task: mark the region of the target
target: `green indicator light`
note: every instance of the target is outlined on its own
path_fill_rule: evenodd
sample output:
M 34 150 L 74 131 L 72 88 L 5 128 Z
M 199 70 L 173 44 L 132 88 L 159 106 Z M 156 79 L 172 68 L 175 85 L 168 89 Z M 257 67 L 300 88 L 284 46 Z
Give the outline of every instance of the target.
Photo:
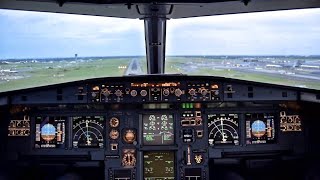
M 190 103 L 190 108 L 193 108 L 193 103 Z
M 186 108 L 186 104 L 184 102 L 182 105 L 183 110 L 184 109 Z

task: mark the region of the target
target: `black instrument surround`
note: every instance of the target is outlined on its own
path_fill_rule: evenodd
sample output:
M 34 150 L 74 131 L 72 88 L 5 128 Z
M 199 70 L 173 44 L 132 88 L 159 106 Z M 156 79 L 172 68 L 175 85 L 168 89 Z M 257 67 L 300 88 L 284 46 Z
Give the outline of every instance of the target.
M 7 138 L 3 146 L 11 151 L 6 151 L 6 159 L 11 162 L 23 162 L 27 165 L 32 163 L 45 164 L 58 164 L 62 162 L 85 167 L 99 166 L 104 168 L 104 179 L 142 179 L 151 180 L 156 178 L 161 179 L 209 179 L 209 171 L 210 165 L 234 163 L 244 161 L 248 164 L 260 158 L 265 160 L 278 159 L 287 156 L 296 157 L 305 153 L 305 120 L 301 106 L 303 92 L 316 95 L 318 91 L 230 79 L 210 77 L 173 75 L 151 76 L 113 77 L 80 81 L 4 93 L 0 94 L 1 104 L 1 115 L 8 125 Z

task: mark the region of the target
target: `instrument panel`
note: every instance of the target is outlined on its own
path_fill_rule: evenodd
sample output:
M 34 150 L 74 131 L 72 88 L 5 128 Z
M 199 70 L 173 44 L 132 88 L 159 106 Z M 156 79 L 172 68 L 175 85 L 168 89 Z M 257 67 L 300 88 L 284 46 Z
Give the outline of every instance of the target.
M 286 151 L 294 146 L 286 146 L 288 142 L 282 138 L 289 133 L 299 133 L 303 130 L 301 117 L 290 112 L 284 113 L 280 100 L 285 102 L 292 98 L 291 90 L 277 89 L 268 89 L 275 94 L 280 91 L 280 96 L 276 96 L 276 100 L 262 101 L 258 91 L 251 90 L 261 88 L 247 83 L 244 89 L 241 84 L 204 78 L 196 81 L 197 78 L 167 77 L 168 81 L 146 80 L 120 81 L 116 79 L 87 81 L 84 85 L 81 81 L 74 86 L 66 85 L 54 91 L 54 98 L 59 96 L 59 100 L 47 101 L 38 104 L 38 98 L 42 96 L 53 98 L 47 94 L 51 90 L 30 92 L 23 94 L 25 101 L 16 100 L 22 95 L 18 93 L 12 96 L 12 103 L 9 117 L 14 117 L 14 122 L 24 121 L 28 120 L 29 126 L 20 128 L 29 128 L 30 134 L 18 137 L 25 138 L 27 142 L 33 145 L 29 147 L 17 148 L 17 154 L 47 159 L 52 156 L 61 161 L 70 161 L 70 164 L 77 162 L 98 162 L 103 164 L 105 172 L 105 179 L 116 180 L 134 180 L 138 179 L 153 180 L 162 180 L 177 179 L 181 180 L 198 179 L 205 180 L 209 179 L 209 159 L 224 159 L 248 157 L 256 158 L 261 155 Z M 293 125 L 293 121 L 283 121 L 292 117 L 299 120 L 299 127 L 291 131 L 279 130 Z M 13 130 L 17 129 L 16 123 L 10 123 L 8 136 L 13 137 Z M 250 98 L 245 91 L 250 89 Z M 281 96 L 283 91 L 286 91 L 286 97 Z M 62 103 L 68 99 L 69 103 Z
M 147 108 L 136 111 L 130 108 L 117 112 L 109 111 L 88 116 L 35 116 L 35 130 L 36 138 L 34 142 L 35 148 L 39 153 L 41 149 L 49 148 L 54 149 L 62 149 L 76 153 L 79 148 L 87 152 L 95 152 L 102 155 L 100 160 L 105 161 L 107 176 L 110 179 L 139 179 L 152 180 L 156 179 L 163 180 L 176 179 L 180 177 L 195 179 L 208 179 L 208 164 L 211 154 L 217 148 L 237 148 L 241 151 L 246 151 L 245 145 L 257 145 L 261 144 L 272 145 L 277 142 L 276 135 L 281 128 L 275 125 L 277 109 L 271 110 L 269 108 L 268 113 L 261 113 L 249 112 L 244 109 L 235 113 L 215 113 L 203 108 L 205 104 L 194 104 L 190 106 L 198 106 L 198 109 L 182 108 L 178 108 L 178 111 L 170 108 L 162 110 L 156 110 Z M 73 143 L 68 145 L 68 141 Z

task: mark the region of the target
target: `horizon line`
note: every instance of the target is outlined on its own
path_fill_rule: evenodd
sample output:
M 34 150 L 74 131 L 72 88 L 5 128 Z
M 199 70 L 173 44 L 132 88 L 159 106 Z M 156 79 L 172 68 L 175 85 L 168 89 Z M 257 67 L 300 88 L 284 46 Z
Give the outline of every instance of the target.
M 230 57 L 239 56 L 259 56 L 263 57 L 274 56 L 288 57 L 293 56 L 301 57 L 305 57 L 320 56 L 320 54 L 316 55 L 293 55 L 295 54 L 289 55 L 280 55 L 275 54 L 271 55 L 168 55 L 165 57 L 207 57 L 214 56 L 218 57 L 225 56 L 232 56 Z M 74 56 L 70 56 L 68 57 L 32 57 L 20 58 L 16 58 L 10 57 L 12 58 L 0 58 L 0 62 L 2 60 L 10 60 L 31 59 L 61 59 L 66 58 L 70 59 L 71 58 L 75 58 Z M 139 57 L 147 57 L 144 55 L 126 55 L 124 56 L 79 56 L 76 58 L 112 58 L 116 57 L 120 58 Z

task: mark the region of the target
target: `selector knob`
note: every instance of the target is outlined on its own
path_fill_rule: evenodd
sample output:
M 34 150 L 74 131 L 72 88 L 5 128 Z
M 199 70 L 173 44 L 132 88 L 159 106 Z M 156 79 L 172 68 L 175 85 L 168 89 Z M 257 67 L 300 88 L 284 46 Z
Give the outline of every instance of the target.
M 175 95 L 178 97 L 180 97 L 182 94 L 181 88 L 180 90 L 179 88 L 175 90 Z
M 110 120 L 109 125 L 112 127 L 118 127 L 120 122 L 118 118 L 114 117 L 113 116 Z
M 115 95 L 119 97 L 121 97 L 123 95 L 122 91 L 118 89 L 118 90 L 115 91 Z
M 140 93 L 141 96 L 145 97 L 147 95 L 147 91 L 145 90 L 141 90 Z
M 119 135 L 119 131 L 115 129 L 114 129 L 110 131 L 109 135 L 110 139 L 116 140 L 117 138 L 118 140 Z
M 208 92 L 207 89 L 201 89 L 200 92 L 203 96 L 206 96 Z
M 97 93 L 93 92 L 92 91 L 91 95 L 93 98 L 97 97 Z
M 189 94 L 192 96 L 196 95 L 196 90 L 192 88 L 192 89 L 189 90 Z
M 123 136 L 124 141 L 129 144 L 131 144 L 135 141 L 136 137 L 135 132 L 132 130 L 126 130 Z
M 135 153 L 134 155 L 135 151 L 133 150 L 124 150 L 124 152 L 122 160 L 122 166 L 131 166 L 129 167 L 135 166 L 136 162 Z
M 164 97 L 165 96 L 169 96 L 170 92 L 169 89 L 164 89 L 163 92 Z
M 102 94 L 107 97 L 108 96 L 112 93 L 107 89 L 103 89 L 101 92 L 101 94 Z
M 133 97 L 137 96 L 137 91 L 136 90 L 132 90 L 130 93 L 131 96 Z

